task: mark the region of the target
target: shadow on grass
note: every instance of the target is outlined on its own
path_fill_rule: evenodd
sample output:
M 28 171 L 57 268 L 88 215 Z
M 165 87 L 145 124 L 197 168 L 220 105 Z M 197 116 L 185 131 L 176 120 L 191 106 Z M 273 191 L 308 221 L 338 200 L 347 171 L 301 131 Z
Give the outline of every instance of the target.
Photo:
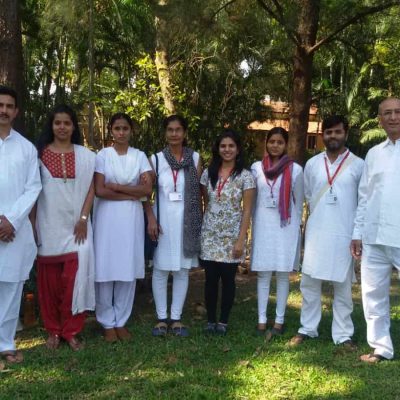
M 365 365 L 358 361 L 358 355 L 369 350 L 365 340 L 365 327 L 358 286 L 354 287 L 354 307 L 353 319 L 356 327 L 355 340 L 359 343 L 360 351 L 348 355 L 333 345 L 331 338 L 331 288 L 324 285 L 323 315 L 320 327 L 320 337 L 294 349 L 286 345 L 299 328 L 299 314 L 301 299 L 298 289 L 299 280 L 293 277 L 286 322 L 287 330 L 284 336 L 269 343 L 255 335 L 257 316 L 256 285 L 254 276 L 239 276 L 237 301 L 232 313 L 228 337 L 207 337 L 201 332 L 205 322 L 192 312 L 192 305 L 203 300 L 202 274 L 197 272 L 192 279 L 184 320 L 191 329 L 191 336 L 185 339 L 172 337 L 162 338 L 152 338 L 150 333 L 154 320 L 154 307 L 148 292 L 138 294 L 135 306 L 135 314 L 128 325 L 135 338 L 129 343 L 106 344 L 102 339 L 100 327 L 92 320 L 87 323 L 83 335 L 87 348 L 79 353 L 72 353 L 65 344 L 56 352 L 47 351 L 43 346 L 45 335 L 44 330 L 34 329 L 20 335 L 19 344 L 24 349 L 26 360 L 23 365 L 12 367 L 9 372 L 0 373 L 0 399 L 198 399 L 372 399 L 376 398 L 387 399 L 396 398 L 400 392 L 400 384 L 396 378 L 400 366 L 398 360 L 374 366 Z M 392 295 L 392 308 L 394 319 L 392 328 L 395 348 L 400 351 L 399 333 L 400 323 L 399 294 L 395 289 Z M 273 287 L 269 313 L 273 317 L 275 308 Z

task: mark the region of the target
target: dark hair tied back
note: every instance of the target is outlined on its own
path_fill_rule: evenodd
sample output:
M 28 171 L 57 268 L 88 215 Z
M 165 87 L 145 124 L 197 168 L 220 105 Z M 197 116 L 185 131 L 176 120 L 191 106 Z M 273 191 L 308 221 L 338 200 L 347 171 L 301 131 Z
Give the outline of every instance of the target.
M 188 130 L 188 123 L 187 119 L 182 116 L 178 114 L 174 114 L 164 118 L 162 124 L 162 129 L 164 133 L 165 133 L 169 124 L 170 123 L 176 121 L 180 124 L 185 132 Z M 188 145 L 186 137 L 183 141 L 182 145 L 186 147 Z
M 278 134 L 282 136 L 286 144 L 288 144 L 289 139 L 289 135 L 286 129 L 285 129 L 281 127 L 275 127 L 268 131 L 268 132 L 266 136 L 266 142 L 268 142 L 271 137 L 276 134 Z
M 41 157 L 43 152 L 47 145 L 51 144 L 54 140 L 53 124 L 56 114 L 66 113 L 71 119 L 74 129 L 71 138 L 71 143 L 76 144 L 81 144 L 81 133 L 79 127 L 77 116 L 74 110 L 70 107 L 64 104 L 55 107 L 48 115 L 46 122 L 37 142 L 38 156 Z
M 108 129 L 110 133 L 113 125 L 117 120 L 122 119 L 126 120 L 127 124 L 128 123 L 132 130 L 134 129 L 134 125 L 133 121 L 129 115 L 125 113 L 120 112 L 112 115 L 109 121 L 108 125 Z
M 220 142 L 221 143 L 223 139 L 228 138 L 232 139 L 235 143 L 238 150 L 238 154 L 235 161 L 235 164 L 232 175 L 234 177 L 240 174 L 244 168 L 244 160 L 241 142 L 240 137 L 236 132 L 230 129 L 225 129 L 223 133 L 218 136 L 213 145 L 212 150 L 212 158 L 210 164 L 208 168 L 208 174 L 211 184 L 211 185 L 214 190 L 218 181 L 219 170 L 222 164 L 222 159 L 219 153 Z

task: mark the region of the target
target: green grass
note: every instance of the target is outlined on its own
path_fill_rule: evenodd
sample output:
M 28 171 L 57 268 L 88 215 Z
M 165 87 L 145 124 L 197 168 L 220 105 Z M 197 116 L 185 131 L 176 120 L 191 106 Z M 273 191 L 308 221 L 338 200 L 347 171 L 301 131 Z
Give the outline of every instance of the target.
M 332 342 L 330 334 L 331 316 L 331 287 L 324 286 L 323 318 L 320 327 L 320 337 L 294 349 L 287 346 L 287 342 L 296 332 L 299 326 L 299 310 L 301 302 L 298 279 L 293 279 L 286 320 L 287 331 L 283 337 L 268 343 L 254 333 L 257 319 L 256 289 L 254 276 L 238 275 L 237 299 L 231 318 L 229 335 L 225 337 L 207 337 L 201 332 L 205 321 L 194 312 L 194 303 L 202 301 L 202 272 L 196 272 L 191 279 L 190 294 L 185 311 L 184 320 L 191 329 L 191 338 L 154 338 L 149 335 L 155 319 L 149 292 L 137 294 L 134 314 L 129 326 L 134 335 L 134 340 L 129 343 L 106 344 L 102 339 L 100 327 L 92 320 L 88 322 L 83 335 L 86 345 L 85 351 L 73 354 L 65 344 L 55 353 L 44 348 L 45 332 L 38 328 L 22 332 L 18 337 L 18 346 L 24 350 L 25 362 L 0 373 L 0 399 L 283 399 L 400 399 L 399 360 L 373 365 L 365 365 L 358 361 L 358 355 L 369 350 L 365 337 L 365 323 L 363 317 L 358 285 L 353 286 L 355 306 L 353 316 L 356 328 L 354 339 L 359 343 L 359 351 L 355 354 L 343 354 Z M 400 313 L 398 284 L 395 280 L 392 296 L 392 334 L 396 351 L 400 352 Z M 269 314 L 273 316 L 275 305 L 273 296 L 269 308 Z

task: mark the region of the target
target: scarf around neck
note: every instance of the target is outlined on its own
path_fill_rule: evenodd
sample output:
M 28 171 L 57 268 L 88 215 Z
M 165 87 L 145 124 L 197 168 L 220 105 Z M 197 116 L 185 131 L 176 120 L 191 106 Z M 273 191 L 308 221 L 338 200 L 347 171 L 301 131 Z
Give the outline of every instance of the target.
M 137 177 L 140 171 L 140 163 L 138 162 L 139 156 L 139 150 L 131 147 L 128 148 L 124 163 L 122 157 L 117 152 L 114 147 L 109 147 L 105 149 L 108 153 L 109 157 L 108 159 L 111 165 L 114 175 L 116 182 L 121 185 L 127 185 L 132 184 Z
M 274 167 L 271 164 L 270 156 L 266 155 L 262 161 L 262 166 L 265 177 L 271 180 L 277 179 L 281 174 L 282 176 L 279 194 L 279 199 L 278 206 L 281 222 L 281 227 L 287 226 L 290 222 L 291 214 L 291 204 L 292 186 L 291 182 L 292 180 L 293 160 L 286 155 L 282 156 L 279 161 Z
M 182 159 L 178 162 L 171 152 L 168 146 L 162 150 L 162 152 L 172 170 L 184 169 L 184 179 L 185 183 L 184 190 L 184 215 L 183 238 L 183 252 L 185 257 L 193 257 L 198 255 L 200 250 L 200 238 L 202 218 L 201 208 L 200 185 L 196 167 L 193 160 L 193 150 L 183 146 L 182 155 Z

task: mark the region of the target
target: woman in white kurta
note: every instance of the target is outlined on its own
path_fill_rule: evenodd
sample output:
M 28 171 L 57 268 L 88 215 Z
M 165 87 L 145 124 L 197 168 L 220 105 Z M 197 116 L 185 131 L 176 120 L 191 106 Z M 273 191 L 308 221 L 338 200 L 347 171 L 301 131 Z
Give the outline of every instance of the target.
M 133 127 L 132 121 L 128 115 L 120 113 L 114 115 L 110 121 L 109 127 L 114 140 L 113 147 L 105 148 L 97 154 L 95 171 L 95 187 L 97 199 L 94 216 L 94 236 L 96 263 L 96 317 L 105 330 L 105 341 L 113 342 L 119 339 L 124 340 L 131 338 L 129 331 L 124 327 L 131 313 L 135 294 L 136 280 L 144 277 L 144 224 L 142 203 L 140 199 L 151 192 L 151 178 L 148 172 L 152 170 L 144 153 L 129 146 L 129 141 Z
M 163 126 L 168 146 L 162 151 L 157 153 L 158 163 L 158 182 L 159 204 L 155 204 L 152 210 L 147 206 L 147 213 L 149 222 L 148 227 L 149 235 L 154 239 L 158 239 L 158 244 L 154 254 L 154 267 L 152 279 L 153 294 L 157 313 L 158 322 L 152 331 L 153 336 L 164 336 L 167 332 L 168 325 L 167 300 L 167 290 L 168 276 L 172 271 L 173 279 L 171 311 L 171 330 L 174 335 L 181 336 L 188 336 L 188 329 L 180 322 L 189 282 L 189 269 L 198 266 L 198 256 L 200 245 L 201 213 L 201 204 L 199 180 L 201 166 L 199 154 L 185 146 L 188 125 L 186 120 L 178 115 L 172 115 L 164 119 Z M 160 217 L 159 224 L 160 230 L 158 230 L 155 215 L 158 206 Z M 152 155 L 151 160 L 154 170 L 157 169 L 156 155 Z
M 251 169 L 257 183 L 257 198 L 253 216 L 251 270 L 257 272 L 258 310 L 258 332 L 262 334 L 266 332 L 267 314 L 267 309 L 272 273 L 275 272 L 277 284 L 277 296 L 276 315 L 274 327 L 269 331 L 270 335 L 282 334 L 283 330 L 284 319 L 289 290 L 289 273 L 298 267 L 300 242 L 300 227 L 304 193 L 303 192 L 303 173 L 301 167 L 288 158 L 286 154 L 288 139 L 288 134 L 285 129 L 277 127 L 268 132 L 266 139 L 266 154 L 263 160 L 254 163 Z

